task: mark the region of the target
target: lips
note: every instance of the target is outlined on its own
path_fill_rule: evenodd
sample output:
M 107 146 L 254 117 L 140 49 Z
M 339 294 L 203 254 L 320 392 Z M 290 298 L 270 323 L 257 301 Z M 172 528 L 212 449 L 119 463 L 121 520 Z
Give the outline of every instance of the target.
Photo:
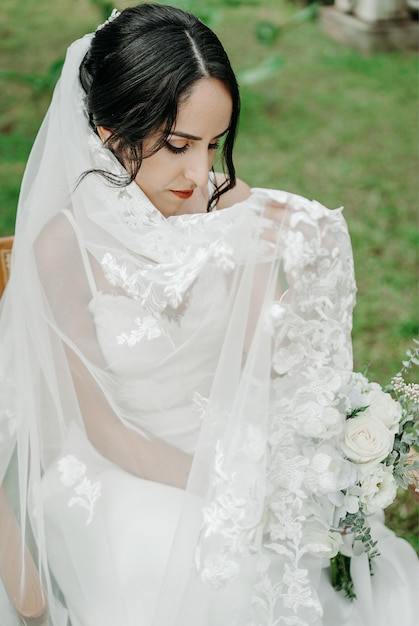
M 171 190 L 171 192 L 181 199 L 185 200 L 191 197 L 193 193 L 193 190 Z

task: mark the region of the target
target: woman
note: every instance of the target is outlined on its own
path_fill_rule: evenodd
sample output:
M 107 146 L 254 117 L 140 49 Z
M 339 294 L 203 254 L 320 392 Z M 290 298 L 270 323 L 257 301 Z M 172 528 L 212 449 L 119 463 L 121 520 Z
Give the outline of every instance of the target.
M 225 52 L 215 35 L 191 14 L 168 6 L 146 4 L 126 10 L 71 46 L 51 106 L 29 160 L 19 205 L 12 275 L 2 306 L 1 476 L 5 479 L 0 504 L 11 529 L 0 556 L 4 586 L 24 623 L 81 626 L 247 626 L 283 624 L 391 624 L 403 614 L 403 624 L 413 624 L 411 587 L 416 565 L 411 549 L 377 524 L 384 539 L 372 589 L 367 560 L 361 556 L 353 570 L 358 599 L 352 603 L 331 587 L 327 565 L 332 552 L 321 543 L 323 558 L 306 555 L 313 543 L 308 534 L 324 529 L 338 543 L 329 508 L 307 510 L 311 494 L 306 485 L 314 444 L 339 437 L 345 418 L 336 401 L 351 378 L 351 315 L 355 290 L 350 245 L 342 214 L 283 192 L 252 190 L 236 179 L 232 155 L 239 114 L 239 90 Z M 325 433 L 307 433 L 307 411 L 317 409 L 329 417 Z M 226 173 L 214 175 L 212 167 L 219 144 Z M 3 612 L 7 626 L 19 623 L 5 597 Z M 397 582 L 385 579 L 397 569 Z

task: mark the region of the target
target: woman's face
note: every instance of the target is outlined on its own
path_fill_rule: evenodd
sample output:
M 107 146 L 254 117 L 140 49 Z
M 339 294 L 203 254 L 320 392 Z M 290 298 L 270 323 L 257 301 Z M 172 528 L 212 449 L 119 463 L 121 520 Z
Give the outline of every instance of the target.
M 165 145 L 157 152 L 151 156 L 143 159 L 142 164 L 135 181 L 154 205 L 165 217 L 188 212 L 198 212 L 206 208 L 205 198 L 208 201 L 208 179 L 220 138 L 225 134 L 229 127 L 232 111 L 232 100 L 228 90 L 221 81 L 211 78 L 203 78 L 194 85 L 188 98 L 179 105 L 177 118 L 175 126 Z M 151 148 L 155 140 L 151 139 L 144 141 L 144 152 Z

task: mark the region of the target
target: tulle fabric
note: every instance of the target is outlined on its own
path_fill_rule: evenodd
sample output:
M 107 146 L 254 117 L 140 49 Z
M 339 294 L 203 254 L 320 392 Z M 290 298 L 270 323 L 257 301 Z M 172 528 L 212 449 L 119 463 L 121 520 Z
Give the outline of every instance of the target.
M 97 174 L 80 175 L 95 168 L 123 176 L 124 170 L 88 125 L 77 70 L 90 42 L 90 34 L 70 47 L 53 101 L 34 146 L 23 181 L 17 221 L 11 278 L 1 304 L 0 476 L 21 529 L 22 543 L 30 550 L 42 584 L 52 626 L 86 626 L 116 624 L 150 626 L 272 626 L 277 624 L 370 625 L 368 605 L 375 615 L 377 596 L 372 592 L 351 605 L 329 587 L 326 559 L 290 557 L 286 550 L 288 538 L 275 533 L 272 511 L 286 513 L 298 534 L 305 522 L 291 498 L 301 452 L 292 424 L 303 417 L 289 413 L 307 393 L 327 396 L 346 385 L 352 369 L 350 333 L 355 291 L 350 243 L 341 213 L 284 192 L 255 189 L 249 199 L 226 210 L 164 218 L 134 183 L 119 188 Z M 415 570 L 414 555 L 404 546 L 405 555 L 397 558 L 405 590 Z M 4 596 L 2 623 L 13 626 L 17 620 Z M 384 607 L 388 581 L 377 575 L 380 601 Z M 403 624 L 414 624 L 407 591 Z M 359 590 L 366 586 L 365 571 L 357 575 Z M 21 559 L 22 589 L 27 572 L 26 560 Z M 387 563 L 394 563 L 394 537 Z M 324 389 L 324 382 L 333 379 L 333 389 Z

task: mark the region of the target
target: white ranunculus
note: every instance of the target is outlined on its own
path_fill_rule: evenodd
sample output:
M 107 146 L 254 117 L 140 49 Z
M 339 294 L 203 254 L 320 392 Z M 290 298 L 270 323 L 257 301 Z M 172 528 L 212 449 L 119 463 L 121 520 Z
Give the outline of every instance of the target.
M 317 450 L 311 459 L 310 464 L 306 472 L 306 486 L 315 493 L 333 493 L 340 490 L 345 489 L 353 485 L 356 479 L 356 471 L 353 464 L 344 459 L 337 451 L 337 450 L 326 444 Z
M 374 390 L 377 391 L 382 391 L 381 386 L 377 383 L 369 381 L 363 374 L 356 372 L 352 373 L 352 381 L 348 393 L 348 397 L 353 408 L 365 406 L 370 403 L 367 400 L 369 393 Z
M 399 402 L 395 401 L 389 394 L 379 390 L 372 390 L 368 396 L 368 407 L 363 414 L 374 418 L 382 422 L 392 433 L 396 434 L 399 429 L 399 425 L 402 415 L 402 408 Z
M 382 464 L 380 464 L 371 471 L 362 476 L 361 483 L 362 494 L 360 500 L 363 510 L 367 515 L 372 514 L 378 510 L 383 509 L 392 503 L 396 497 L 397 487 L 392 471 L 393 467 L 388 467 Z
M 324 439 L 330 439 L 341 434 L 344 420 L 342 415 L 336 408 L 329 406 L 320 406 L 316 401 L 309 401 L 302 406 L 300 412 L 296 411 L 295 429 L 305 437 Z
M 394 442 L 394 434 L 379 420 L 363 413 L 356 417 L 346 420 L 342 444 L 341 445 L 344 452 L 348 459 L 360 464 L 367 464 L 373 462 L 379 462 L 385 459 L 392 450 Z
M 304 534 L 303 538 L 305 546 L 305 550 L 311 554 L 320 558 L 326 558 L 331 559 L 338 553 L 343 541 L 342 536 L 340 532 L 321 530 L 323 529 L 309 529 Z

